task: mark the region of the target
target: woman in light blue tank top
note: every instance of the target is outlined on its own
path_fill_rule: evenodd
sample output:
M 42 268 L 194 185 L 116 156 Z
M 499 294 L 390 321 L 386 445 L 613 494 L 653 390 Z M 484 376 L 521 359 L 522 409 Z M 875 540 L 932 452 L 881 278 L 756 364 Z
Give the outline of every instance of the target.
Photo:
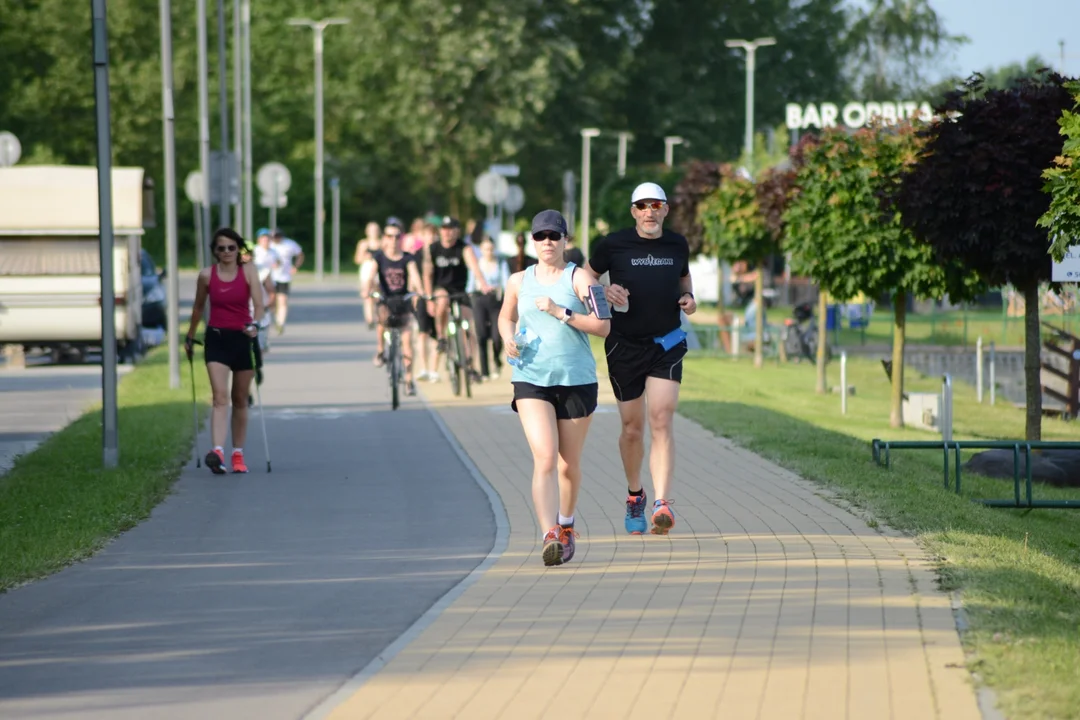
M 611 322 L 591 315 L 582 299 L 588 296 L 588 287 L 599 283 L 589 271 L 564 260 L 567 230 L 565 219 L 555 210 L 544 210 L 533 219 L 532 232 L 539 263 L 509 277 L 498 326 L 513 370 L 514 399 L 510 405 L 518 414 L 534 458 L 532 490 L 535 509 L 543 539 L 543 561 L 548 567 L 570 561 L 575 551 L 574 513 L 581 482 L 581 456 L 592 413 L 597 405 L 598 387 L 596 365 L 587 335 L 607 337 Z

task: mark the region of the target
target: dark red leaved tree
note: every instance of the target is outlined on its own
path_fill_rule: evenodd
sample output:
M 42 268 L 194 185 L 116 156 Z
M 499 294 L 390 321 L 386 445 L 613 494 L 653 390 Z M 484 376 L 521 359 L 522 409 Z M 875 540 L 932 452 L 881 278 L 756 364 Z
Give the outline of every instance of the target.
M 669 220 L 670 227 L 687 238 L 692 257 L 701 252 L 703 240 L 703 229 L 698 217 L 698 205 L 717 188 L 721 181 L 721 163 L 699 160 L 694 160 L 687 164 L 685 173 L 669 199 L 671 210 Z
M 1025 371 L 1027 410 L 1026 439 L 1038 440 L 1041 435 L 1039 284 L 1050 279 L 1051 268 L 1048 232 L 1035 224 L 1048 207 L 1050 197 L 1043 192 L 1042 173 L 1062 150 L 1058 119 L 1075 102 L 1064 86 L 1065 79 L 1056 73 L 1044 71 L 1006 90 L 986 90 L 981 75 L 972 76 L 962 89 L 950 93 L 936 112 L 945 118 L 922 131 L 928 141 L 918 162 L 902 181 L 895 199 L 905 223 L 919 239 L 931 244 L 943 262 L 959 261 L 976 272 L 990 286 L 1014 285 L 1025 297 Z M 949 288 L 952 296 L 963 297 L 963 288 Z

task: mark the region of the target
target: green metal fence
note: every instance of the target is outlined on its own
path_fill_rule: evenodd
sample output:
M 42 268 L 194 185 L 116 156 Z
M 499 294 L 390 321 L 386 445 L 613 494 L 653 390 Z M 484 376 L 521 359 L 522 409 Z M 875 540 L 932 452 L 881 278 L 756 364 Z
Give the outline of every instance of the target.
M 1032 508 L 1080 508 L 1080 499 L 1034 500 L 1033 493 L 1031 451 L 1047 449 L 1080 450 L 1080 442 L 1054 441 L 913 441 L 887 441 L 873 438 L 871 446 L 873 461 L 880 466 L 890 467 L 891 450 L 910 449 L 935 449 L 943 452 L 943 485 L 946 490 L 950 489 L 950 451 L 954 452 L 955 480 L 952 484 L 957 494 L 961 494 L 962 479 L 961 468 L 961 450 L 1013 449 L 1014 469 L 1014 496 L 1012 500 L 973 498 L 973 501 L 991 507 Z M 1023 497 L 1021 491 L 1020 452 L 1024 452 L 1026 469 Z

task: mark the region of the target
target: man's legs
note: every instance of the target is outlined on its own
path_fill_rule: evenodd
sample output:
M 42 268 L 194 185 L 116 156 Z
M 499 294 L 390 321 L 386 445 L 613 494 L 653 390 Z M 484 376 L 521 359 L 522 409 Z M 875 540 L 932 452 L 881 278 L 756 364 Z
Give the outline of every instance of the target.
M 376 353 L 373 359 L 373 363 L 378 367 L 384 366 L 385 360 L 385 340 L 384 336 L 388 314 L 388 308 L 381 304 L 376 306 L 375 310 L 376 324 Z
M 284 329 L 288 311 L 288 293 L 279 291 L 276 295 L 276 307 L 275 320 L 279 333 Z
M 644 455 L 644 448 L 645 396 L 643 395 L 632 400 L 617 402 L 622 425 L 619 441 L 619 448 L 629 491 L 635 493 L 641 491 L 640 473 Z
M 464 345 L 466 355 L 465 362 L 465 366 L 468 371 L 475 373 L 473 365 L 474 359 L 479 355 L 475 315 L 472 308 L 462 304 L 460 307 L 462 323 L 467 323 L 468 327 L 466 334 L 466 341 Z
M 411 328 L 411 318 L 405 317 L 401 330 L 401 347 L 405 380 L 410 389 L 413 382 L 413 374 L 412 370 L 413 362 L 413 347 L 412 342 L 413 334 Z

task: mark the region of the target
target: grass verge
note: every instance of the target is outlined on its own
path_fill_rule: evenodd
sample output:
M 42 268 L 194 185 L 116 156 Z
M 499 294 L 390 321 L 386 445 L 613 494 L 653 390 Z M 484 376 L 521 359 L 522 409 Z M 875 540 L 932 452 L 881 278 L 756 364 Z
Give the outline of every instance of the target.
M 849 359 L 847 381 L 858 389 L 849 400 L 848 415 L 840 415 L 840 394 L 815 395 L 815 372 L 810 364 L 769 365 L 757 371 L 750 361 L 699 357 L 686 359 L 680 412 L 711 430 L 803 476 L 827 484 L 843 498 L 873 514 L 878 520 L 912 535 L 939 559 L 942 589 L 961 590 L 971 626 L 963 638 L 971 670 L 997 692 L 1001 708 L 1009 718 L 1080 718 L 1080 559 L 1080 512 L 1073 510 L 1024 511 L 986 508 L 970 501 L 972 497 L 1012 497 L 1012 482 L 964 475 L 964 496 L 942 489 L 941 453 L 933 451 L 894 451 L 890 471 L 872 464 L 869 439 L 931 439 L 935 436 L 915 430 L 891 430 L 888 426 L 888 383 L 877 360 Z M 977 404 L 973 388 L 955 388 L 955 438 L 1023 438 L 1024 413 L 1007 404 Z M 1078 439 L 1080 425 L 1044 419 L 1044 439 Z M 941 384 L 908 371 L 907 391 L 935 391 Z M 1038 487 L 1036 497 L 1080 497 L 1080 491 Z M 835 362 L 829 369 L 831 384 L 840 385 Z M 597 358 L 603 369 L 603 352 Z
M 182 388 L 169 390 L 167 348 L 159 346 L 118 383 L 119 467 L 107 470 L 102 467 L 100 403 L 48 439 L 33 452 L 18 459 L 14 467 L 0 479 L 0 592 L 46 575 L 93 554 L 115 536 L 141 522 L 166 495 L 187 460 L 193 439 L 190 373 L 182 366 Z M 205 371 L 196 367 L 197 396 L 205 399 L 209 393 Z M 206 400 L 200 402 L 200 414 L 205 416 Z

